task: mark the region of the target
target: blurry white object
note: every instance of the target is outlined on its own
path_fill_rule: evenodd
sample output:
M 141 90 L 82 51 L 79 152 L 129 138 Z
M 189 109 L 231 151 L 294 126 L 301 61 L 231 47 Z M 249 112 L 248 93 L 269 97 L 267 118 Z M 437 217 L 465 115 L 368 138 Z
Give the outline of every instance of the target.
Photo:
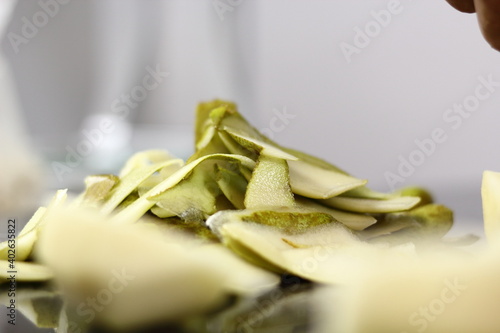
M 330 332 L 357 333 L 386 332 L 415 332 L 438 333 L 446 332 L 469 333 L 478 332 L 487 333 L 499 332 L 500 326 L 498 311 L 500 304 L 500 289 L 497 282 L 500 276 L 500 270 L 498 264 L 498 247 L 492 247 L 473 254 L 459 251 L 439 250 L 420 257 L 418 261 L 402 261 L 397 263 L 386 258 L 373 261 L 374 267 L 362 271 L 347 284 L 342 286 L 330 286 L 317 290 L 314 303 L 317 307 L 314 333 Z
M 0 142 L 0 214 L 12 214 L 32 207 L 41 189 L 41 167 L 37 156 L 30 146 L 28 137 L 22 121 L 21 112 L 14 86 L 10 68 L 4 56 L 0 51 L 0 132 L 2 136 Z M 15 1 L 7 0 L 0 2 L 0 35 L 2 35 L 10 17 Z

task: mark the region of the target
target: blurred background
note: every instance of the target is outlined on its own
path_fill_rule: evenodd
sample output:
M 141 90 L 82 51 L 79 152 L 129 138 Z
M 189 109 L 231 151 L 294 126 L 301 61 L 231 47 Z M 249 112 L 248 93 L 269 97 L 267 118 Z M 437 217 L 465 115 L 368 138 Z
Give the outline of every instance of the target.
M 83 187 L 83 177 L 90 173 L 115 172 L 133 151 L 152 148 L 164 148 L 185 159 L 193 152 L 194 111 L 198 102 L 219 98 L 235 101 L 251 123 L 283 145 L 297 148 L 326 159 L 358 177 L 368 179 L 372 188 L 383 191 L 416 184 L 429 188 L 438 200 L 456 210 L 458 224 L 468 221 L 481 224 L 480 185 L 483 169 L 500 170 L 499 137 L 498 133 L 500 96 L 500 55 L 482 39 L 475 15 L 458 13 L 443 0 L 429 2 L 383 0 L 379 1 L 219 0 L 168 1 L 138 0 L 43 0 L 18 2 L 5 31 L 1 47 L 11 67 L 26 128 L 33 145 L 44 161 L 45 190 L 67 187 L 76 192 Z
M 358 177 L 368 179 L 372 188 L 382 191 L 418 184 L 429 189 L 438 201 L 455 210 L 457 234 L 464 228 L 481 234 L 482 218 L 480 192 L 482 172 L 487 169 L 500 171 L 499 137 L 500 75 L 500 54 L 489 47 L 482 37 L 475 16 L 454 11 L 445 1 L 375 0 L 356 1 L 244 0 L 42 0 L 10 2 L 14 5 L 10 19 L 7 11 L 0 10 L 0 17 L 5 23 L 1 47 L 4 58 L 10 69 L 19 104 L 17 118 L 9 114 L 0 101 L 1 142 L 0 171 L 5 178 L 36 176 L 42 193 L 52 194 L 55 189 L 66 188 L 78 193 L 83 187 L 83 179 L 87 174 L 117 172 L 126 158 L 135 151 L 154 148 L 166 149 L 185 159 L 193 152 L 194 111 L 199 102 L 219 98 L 236 101 L 242 114 L 260 130 L 283 145 L 297 148 L 326 159 Z M 28 135 L 26 154 L 39 154 L 41 173 L 22 166 L 14 153 L 21 138 L 4 130 L 19 127 Z M 0 327 L 0 332 L 27 332 L 26 326 Z M 23 215 L 9 215 L 18 217 L 20 225 L 26 222 Z M 16 202 L 25 200 L 25 196 L 13 197 Z M 0 233 L 4 240 L 6 227 Z

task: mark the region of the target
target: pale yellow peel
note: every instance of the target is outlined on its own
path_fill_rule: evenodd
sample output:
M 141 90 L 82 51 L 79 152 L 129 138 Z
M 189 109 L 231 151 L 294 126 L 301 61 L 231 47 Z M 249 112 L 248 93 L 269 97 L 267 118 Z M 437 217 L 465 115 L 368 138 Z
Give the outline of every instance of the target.
M 365 199 L 342 197 L 333 197 L 322 201 L 321 202 L 325 205 L 344 210 L 353 212 L 366 213 L 387 213 L 407 210 L 416 206 L 421 200 L 419 197 L 399 197 L 388 199 L 384 199 L 380 200 L 376 199 Z
M 499 241 L 500 233 L 500 173 L 491 171 L 484 171 L 481 190 L 483 210 L 484 228 L 486 236 L 490 242 Z
M 298 158 L 286 152 L 275 146 L 260 140 L 247 135 L 236 129 L 228 127 L 224 127 L 224 131 L 228 133 L 236 142 L 246 149 L 262 155 L 288 160 L 298 160 Z
M 0 260 L 7 260 L 9 257 L 9 252 L 13 252 L 15 249 L 15 260 L 21 262 L 27 260 L 30 256 L 37 240 L 39 230 L 45 223 L 45 219 L 49 213 L 64 203 L 67 197 L 67 190 L 58 190 L 50 202 L 47 208 L 41 207 L 37 210 L 33 216 L 20 233 L 15 239 L 11 239 L 4 242 L 0 243 Z
M 130 205 L 116 215 L 111 219 L 112 223 L 126 223 L 133 223 L 140 219 L 156 202 L 149 199 L 156 196 L 157 196 L 176 185 L 191 173 L 195 167 L 206 160 L 217 159 L 235 161 L 246 167 L 253 169 L 255 162 L 247 157 L 243 156 L 228 154 L 214 154 L 203 156 L 187 164 L 169 177 L 154 187 Z
M 100 209 L 103 213 L 108 214 L 112 212 L 127 196 L 143 182 L 154 173 L 160 170 L 160 169 L 174 167 L 176 171 L 184 165 L 183 161 L 179 159 L 172 159 L 164 162 L 161 162 L 146 166 L 147 167 L 133 169 L 124 176 L 121 181 L 112 191 L 109 198 Z
M 150 165 L 156 163 L 177 159 L 178 158 L 164 150 L 153 149 L 139 152 L 131 156 L 127 161 L 119 173 L 119 177 L 123 178 L 133 170 L 142 168 Z
M 363 230 L 369 227 L 377 222 L 376 218 L 372 216 L 364 214 L 346 212 L 322 205 L 313 200 L 308 199 L 306 198 L 300 197 L 296 199 L 297 207 L 325 213 L 329 214 L 339 222 L 343 224 L 352 230 L 359 231 Z
M 325 199 L 333 197 L 352 189 L 365 185 L 368 181 L 358 179 L 335 171 L 322 168 L 301 160 L 297 161 L 288 161 L 290 176 L 290 184 L 294 193 L 310 198 L 317 199 Z
M 4 260 L 0 260 L 0 283 L 7 283 L 9 277 L 14 276 L 16 281 L 21 282 L 38 282 L 50 280 L 54 277 L 52 270 L 44 266 L 37 264 L 29 262 L 16 261 L 14 264 L 13 269 L 11 267 L 9 261 Z M 15 273 L 11 273 L 14 269 Z

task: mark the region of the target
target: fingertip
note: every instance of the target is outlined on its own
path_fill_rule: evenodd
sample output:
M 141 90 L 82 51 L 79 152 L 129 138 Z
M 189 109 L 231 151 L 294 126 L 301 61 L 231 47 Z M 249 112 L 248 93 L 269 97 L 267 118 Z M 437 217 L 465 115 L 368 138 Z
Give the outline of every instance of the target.
M 483 35 L 486 40 L 495 50 L 500 51 L 500 2 L 491 0 L 475 0 L 475 6 L 477 10 L 477 14 L 480 27 Z
M 497 51 L 500 51 L 500 38 L 492 39 L 490 39 L 486 38 L 487 41 L 492 48 Z
M 476 11 L 475 7 L 474 0 L 447 0 L 448 3 L 453 7 L 459 11 L 466 13 L 473 13 Z

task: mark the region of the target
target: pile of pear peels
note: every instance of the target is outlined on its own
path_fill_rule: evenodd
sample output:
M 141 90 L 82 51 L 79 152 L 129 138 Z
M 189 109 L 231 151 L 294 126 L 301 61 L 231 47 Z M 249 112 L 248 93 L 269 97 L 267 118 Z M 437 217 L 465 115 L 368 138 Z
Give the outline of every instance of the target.
M 225 240 L 221 225 L 228 220 L 267 225 L 285 234 L 299 234 L 321 225 L 333 225 L 364 240 L 374 240 L 390 242 L 413 241 L 418 242 L 425 238 L 440 239 L 452 226 L 452 212 L 444 206 L 433 204 L 430 195 L 422 189 L 410 188 L 389 194 L 375 192 L 364 186 L 368 181 L 353 177 L 330 163 L 302 152 L 282 147 L 261 134 L 238 113 L 233 103 L 218 100 L 200 104 L 197 110 L 195 135 L 196 139 L 196 151 L 185 164 L 180 160 L 163 151 L 147 151 L 136 154 L 128 161 L 118 177 L 112 175 L 91 177 L 87 179 L 87 189 L 80 200 L 85 204 L 97 205 L 103 213 L 115 214 L 111 220 L 123 219 L 128 223 L 133 223 L 149 212 L 169 223 L 179 224 L 179 220 L 201 235 L 210 238 L 212 233 L 207 232 L 207 225 L 215 235 Z
M 70 291 L 93 282 L 96 286 L 105 285 L 106 274 L 92 275 L 95 257 L 103 257 L 100 267 L 106 267 L 116 261 L 132 270 L 136 267 L 127 264 L 135 259 L 131 253 L 125 260 L 114 255 L 107 257 L 102 253 L 125 252 L 135 243 L 142 244 L 139 252 L 148 246 L 148 240 L 158 246 L 155 251 L 144 251 L 152 257 L 170 251 L 180 256 L 179 248 L 184 246 L 195 254 L 183 260 L 201 269 L 189 269 L 179 262 L 164 262 L 177 267 L 176 273 L 204 274 L 212 289 L 235 293 L 257 287 L 251 282 L 234 277 L 221 288 L 214 288 L 219 276 L 230 276 L 235 260 L 232 256 L 236 254 L 249 272 L 257 266 L 260 271 L 247 274 L 262 282 L 259 287 L 275 287 L 277 274 L 289 273 L 314 282 L 334 284 L 347 282 L 374 252 L 397 251 L 400 256 L 414 257 L 419 247 L 440 243 L 453 224 L 453 213 L 444 206 L 433 203 L 430 195 L 423 189 L 409 188 L 390 193 L 379 193 L 365 186 L 368 181 L 356 178 L 322 159 L 279 145 L 260 133 L 243 118 L 233 103 L 219 100 L 198 105 L 195 129 L 196 151 L 186 162 L 162 150 L 143 151 L 132 156 L 117 175 L 95 175 L 85 178 L 86 189 L 81 195 L 67 203 L 65 190 L 60 190 L 47 207 L 41 207 L 14 241 L 0 243 L 0 264 L 8 268 L 10 252 L 15 244 L 18 281 L 43 281 L 55 278 Z M 125 319 L 123 308 L 110 315 L 113 325 L 119 326 Z M 94 244 L 97 249 L 89 260 L 76 258 Z M 147 273 L 147 266 L 158 275 L 169 273 L 144 264 L 137 272 Z M 170 248 L 164 247 L 154 233 L 168 240 Z M 211 293 L 207 306 L 217 303 L 217 297 Z M 88 280 L 77 282 L 79 269 Z M 100 290 L 96 288 L 84 292 L 89 295 Z M 206 271 L 221 266 L 213 275 Z M 110 236 L 95 238 L 96 233 Z M 203 266 L 203 259 L 213 264 Z M 163 283 L 168 283 L 169 279 L 162 276 Z M 148 285 L 147 278 L 140 286 Z M 186 276 L 179 275 L 176 281 Z

